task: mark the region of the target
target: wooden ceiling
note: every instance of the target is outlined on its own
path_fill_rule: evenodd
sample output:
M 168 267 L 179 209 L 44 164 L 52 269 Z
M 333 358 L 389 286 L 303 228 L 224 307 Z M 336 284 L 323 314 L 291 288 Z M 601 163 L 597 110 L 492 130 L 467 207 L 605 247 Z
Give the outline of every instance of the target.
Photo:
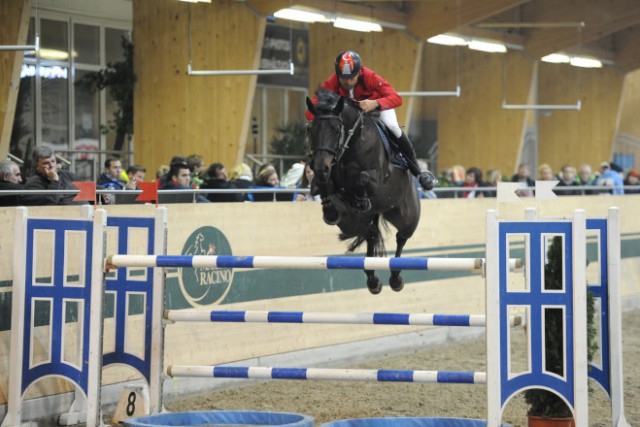
M 281 8 L 299 5 L 336 13 L 360 16 L 405 26 L 409 33 L 422 40 L 441 33 L 451 32 L 501 41 L 520 46 L 532 57 L 539 58 L 550 53 L 561 52 L 594 56 L 626 72 L 640 68 L 640 1 L 636 0 L 415 0 L 411 1 L 307 0 L 244 0 L 262 14 L 271 14 Z M 580 28 L 576 23 L 585 23 Z

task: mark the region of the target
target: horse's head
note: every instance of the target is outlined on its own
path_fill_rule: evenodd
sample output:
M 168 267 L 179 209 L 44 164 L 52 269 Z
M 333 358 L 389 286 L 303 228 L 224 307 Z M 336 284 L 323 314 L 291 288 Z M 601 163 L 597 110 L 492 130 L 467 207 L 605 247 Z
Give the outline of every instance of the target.
M 314 119 L 311 124 L 309 132 L 314 172 L 319 184 L 324 186 L 328 181 L 331 168 L 336 159 L 340 146 L 344 142 L 345 132 L 345 126 L 341 115 L 345 105 L 345 99 L 339 95 L 330 91 L 322 90 L 317 94 L 318 104 L 313 104 L 309 98 L 306 100 L 309 111 L 314 115 Z

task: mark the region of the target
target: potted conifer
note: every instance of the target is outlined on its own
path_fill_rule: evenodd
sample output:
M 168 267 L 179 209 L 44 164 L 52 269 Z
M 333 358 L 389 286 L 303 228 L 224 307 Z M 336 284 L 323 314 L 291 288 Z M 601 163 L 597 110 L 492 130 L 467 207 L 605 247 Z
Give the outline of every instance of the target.
M 552 427 L 571 427 L 575 426 L 571 410 L 562 399 L 552 392 L 541 389 L 530 389 L 525 391 L 525 400 L 529 407 L 528 413 L 529 421 L 529 427 L 545 426 Z M 545 310 L 545 359 L 547 370 L 563 376 L 563 326 L 564 322 L 562 309 Z M 563 278 L 562 249 L 562 237 L 556 236 L 552 240 L 547 253 L 548 262 L 545 266 L 544 276 L 546 289 L 562 289 Z M 594 306 L 593 293 L 588 292 L 587 299 L 587 323 L 588 361 L 592 360 L 593 355 L 597 349 L 597 344 L 595 339 L 596 331 L 594 324 Z

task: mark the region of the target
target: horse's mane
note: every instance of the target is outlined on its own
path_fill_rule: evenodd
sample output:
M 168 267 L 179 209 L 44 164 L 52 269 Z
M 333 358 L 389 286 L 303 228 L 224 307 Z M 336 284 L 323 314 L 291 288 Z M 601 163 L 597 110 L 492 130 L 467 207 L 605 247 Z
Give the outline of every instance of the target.
M 320 89 L 316 94 L 318 102 L 316 105 L 318 112 L 322 114 L 330 114 L 340 98 L 340 95 L 330 90 L 326 89 Z

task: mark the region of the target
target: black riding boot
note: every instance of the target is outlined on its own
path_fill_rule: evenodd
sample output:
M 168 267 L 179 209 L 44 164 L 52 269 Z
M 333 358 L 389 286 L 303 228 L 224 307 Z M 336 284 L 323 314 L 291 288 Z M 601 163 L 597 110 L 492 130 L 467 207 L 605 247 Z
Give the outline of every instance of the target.
M 433 189 L 434 184 L 432 176 L 429 172 L 421 170 L 418 164 L 415 151 L 411 142 L 405 133 L 403 132 L 397 140 L 400 151 L 406 158 L 408 162 L 410 172 L 416 177 L 417 177 L 420 184 L 426 192 Z

